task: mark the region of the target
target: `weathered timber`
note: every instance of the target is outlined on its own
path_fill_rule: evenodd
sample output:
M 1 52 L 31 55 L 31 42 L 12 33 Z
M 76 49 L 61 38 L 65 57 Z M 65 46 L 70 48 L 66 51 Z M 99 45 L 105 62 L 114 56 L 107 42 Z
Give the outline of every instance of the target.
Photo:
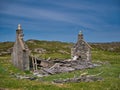
M 94 64 L 90 63 L 92 62 L 88 62 L 77 60 L 66 61 L 68 60 L 64 61 L 59 61 L 61 62 L 56 61 L 58 62 L 56 63 L 52 66 L 51 67 L 47 67 L 41 68 L 40 72 L 42 73 L 40 74 L 44 74 L 48 75 L 61 73 L 74 71 L 75 70 L 79 70 L 89 68 L 94 68 L 95 67 Z M 50 61 L 53 62 L 55 61 Z

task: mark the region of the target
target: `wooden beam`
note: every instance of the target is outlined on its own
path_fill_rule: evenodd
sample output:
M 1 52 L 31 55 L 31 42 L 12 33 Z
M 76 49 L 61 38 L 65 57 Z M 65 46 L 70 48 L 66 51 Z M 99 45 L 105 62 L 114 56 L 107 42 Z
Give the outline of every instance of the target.
M 33 55 L 32 57 L 32 61 L 33 67 L 33 71 L 35 71 L 34 59 Z

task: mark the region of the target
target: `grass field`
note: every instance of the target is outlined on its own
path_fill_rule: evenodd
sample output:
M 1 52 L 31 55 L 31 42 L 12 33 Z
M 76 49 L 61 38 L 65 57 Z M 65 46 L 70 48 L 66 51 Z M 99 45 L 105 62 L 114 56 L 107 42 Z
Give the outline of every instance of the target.
M 120 54 L 112 52 L 103 51 L 99 50 L 92 50 L 92 56 L 93 62 L 102 62 L 104 63 L 102 66 L 91 69 L 80 70 L 69 73 L 65 73 L 53 75 L 41 78 L 39 78 L 36 80 L 32 81 L 25 79 L 18 79 L 12 76 L 11 74 L 15 73 L 23 75 L 32 75 L 27 73 L 29 72 L 23 72 L 19 70 L 12 65 L 10 61 L 10 55 L 2 56 L 0 56 L 0 90 L 35 90 L 120 90 Z M 99 73 L 102 72 L 102 74 L 100 74 L 100 78 L 101 76 L 104 80 L 103 81 L 87 82 L 74 83 L 56 84 L 55 84 L 51 82 L 55 79 L 62 79 L 74 77 L 74 75 L 80 76 L 79 75 L 84 72 L 85 72 L 89 74 L 90 75 L 94 75 Z

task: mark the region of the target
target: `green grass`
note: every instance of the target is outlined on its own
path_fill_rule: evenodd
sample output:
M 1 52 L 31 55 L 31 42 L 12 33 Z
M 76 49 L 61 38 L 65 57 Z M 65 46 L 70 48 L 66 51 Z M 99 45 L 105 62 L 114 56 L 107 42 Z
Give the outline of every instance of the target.
M 49 54 L 43 54 L 39 56 L 46 59 L 50 57 L 52 59 L 66 59 L 70 58 L 70 55 L 66 54 L 56 53 L 53 53 Z
M 39 80 L 32 81 L 24 79 L 25 80 L 21 80 L 11 76 L 11 73 L 18 73 L 22 75 L 28 75 L 31 73 L 28 71 L 23 72 L 13 66 L 10 62 L 10 56 L 1 56 L 0 59 L 0 88 L 8 89 L 13 90 L 120 90 L 120 55 L 116 53 L 103 51 L 96 50 L 98 51 L 93 50 L 92 53 L 93 62 L 101 61 L 105 63 L 102 66 L 91 69 L 80 70 L 69 73 L 63 73 L 49 76 L 41 78 L 37 79 Z M 92 75 L 97 74 L 101 72 L 103 73 L 99 76 L 102 77 L 104 79 L 103 81 L 89 82 L 71 83 L 59 84 L 53 84 L 52 81 L 56 79 L 62 79 L 71 78 L 75 76 L 79 76 L 79 75 L 84 72 L 86 72 L 90 75 Z
M 32 50 L 32 54 L 36 54 L 35 55 L 37 54 L 39 57 L 44 59 L 45 58 L 46 59 L 50 57 L 52 59 L 56 59 L 57 58 L 62 59 L 66 59 L 70 58 L 70 56 L 71 48 L 73 44 L 68 43 L 64 42 L 52 41 L 44 41 L 34 40 L 34 44 L 29 42 L 29 40 L 27 43 L 28 47 Z M 36 48 L 42 48 L 46 50 L 47 52 L 44 54 L 39 54 L 34 52 L 35 47 Z M 62 53 L 59 51 L 62 50 L 64 52 L 64 51 L 68 53 Z

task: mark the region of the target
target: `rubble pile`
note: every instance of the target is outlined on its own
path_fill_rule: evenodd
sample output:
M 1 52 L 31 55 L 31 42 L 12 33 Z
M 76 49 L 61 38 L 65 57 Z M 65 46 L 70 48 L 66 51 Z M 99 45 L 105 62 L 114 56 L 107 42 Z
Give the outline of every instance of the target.
M 65 61 L 58 62 L 56 63 L 51 67 L 49 67 L 41 68 L 40 73 L 44 75 L 51 75 L 60 73 L 69 72 L 76 70 L 79 70 L 89 68 L 93 68 L 97 65 L 95 65 L 90 62 L 83 61 L 79 60 L 73 60 L 69 61 L 65 60 Z
M 62 83 L 75 82 L 75 83 L 82 82 L 91 82 L 96 81 L 100 81 L 104 80 L 100 77 L 99 77 L 92 75 L 80 75 L 82 76 L 71 78 L 70 78 L 62 80 L 55 80 L 52 82 L 57 83 Z

